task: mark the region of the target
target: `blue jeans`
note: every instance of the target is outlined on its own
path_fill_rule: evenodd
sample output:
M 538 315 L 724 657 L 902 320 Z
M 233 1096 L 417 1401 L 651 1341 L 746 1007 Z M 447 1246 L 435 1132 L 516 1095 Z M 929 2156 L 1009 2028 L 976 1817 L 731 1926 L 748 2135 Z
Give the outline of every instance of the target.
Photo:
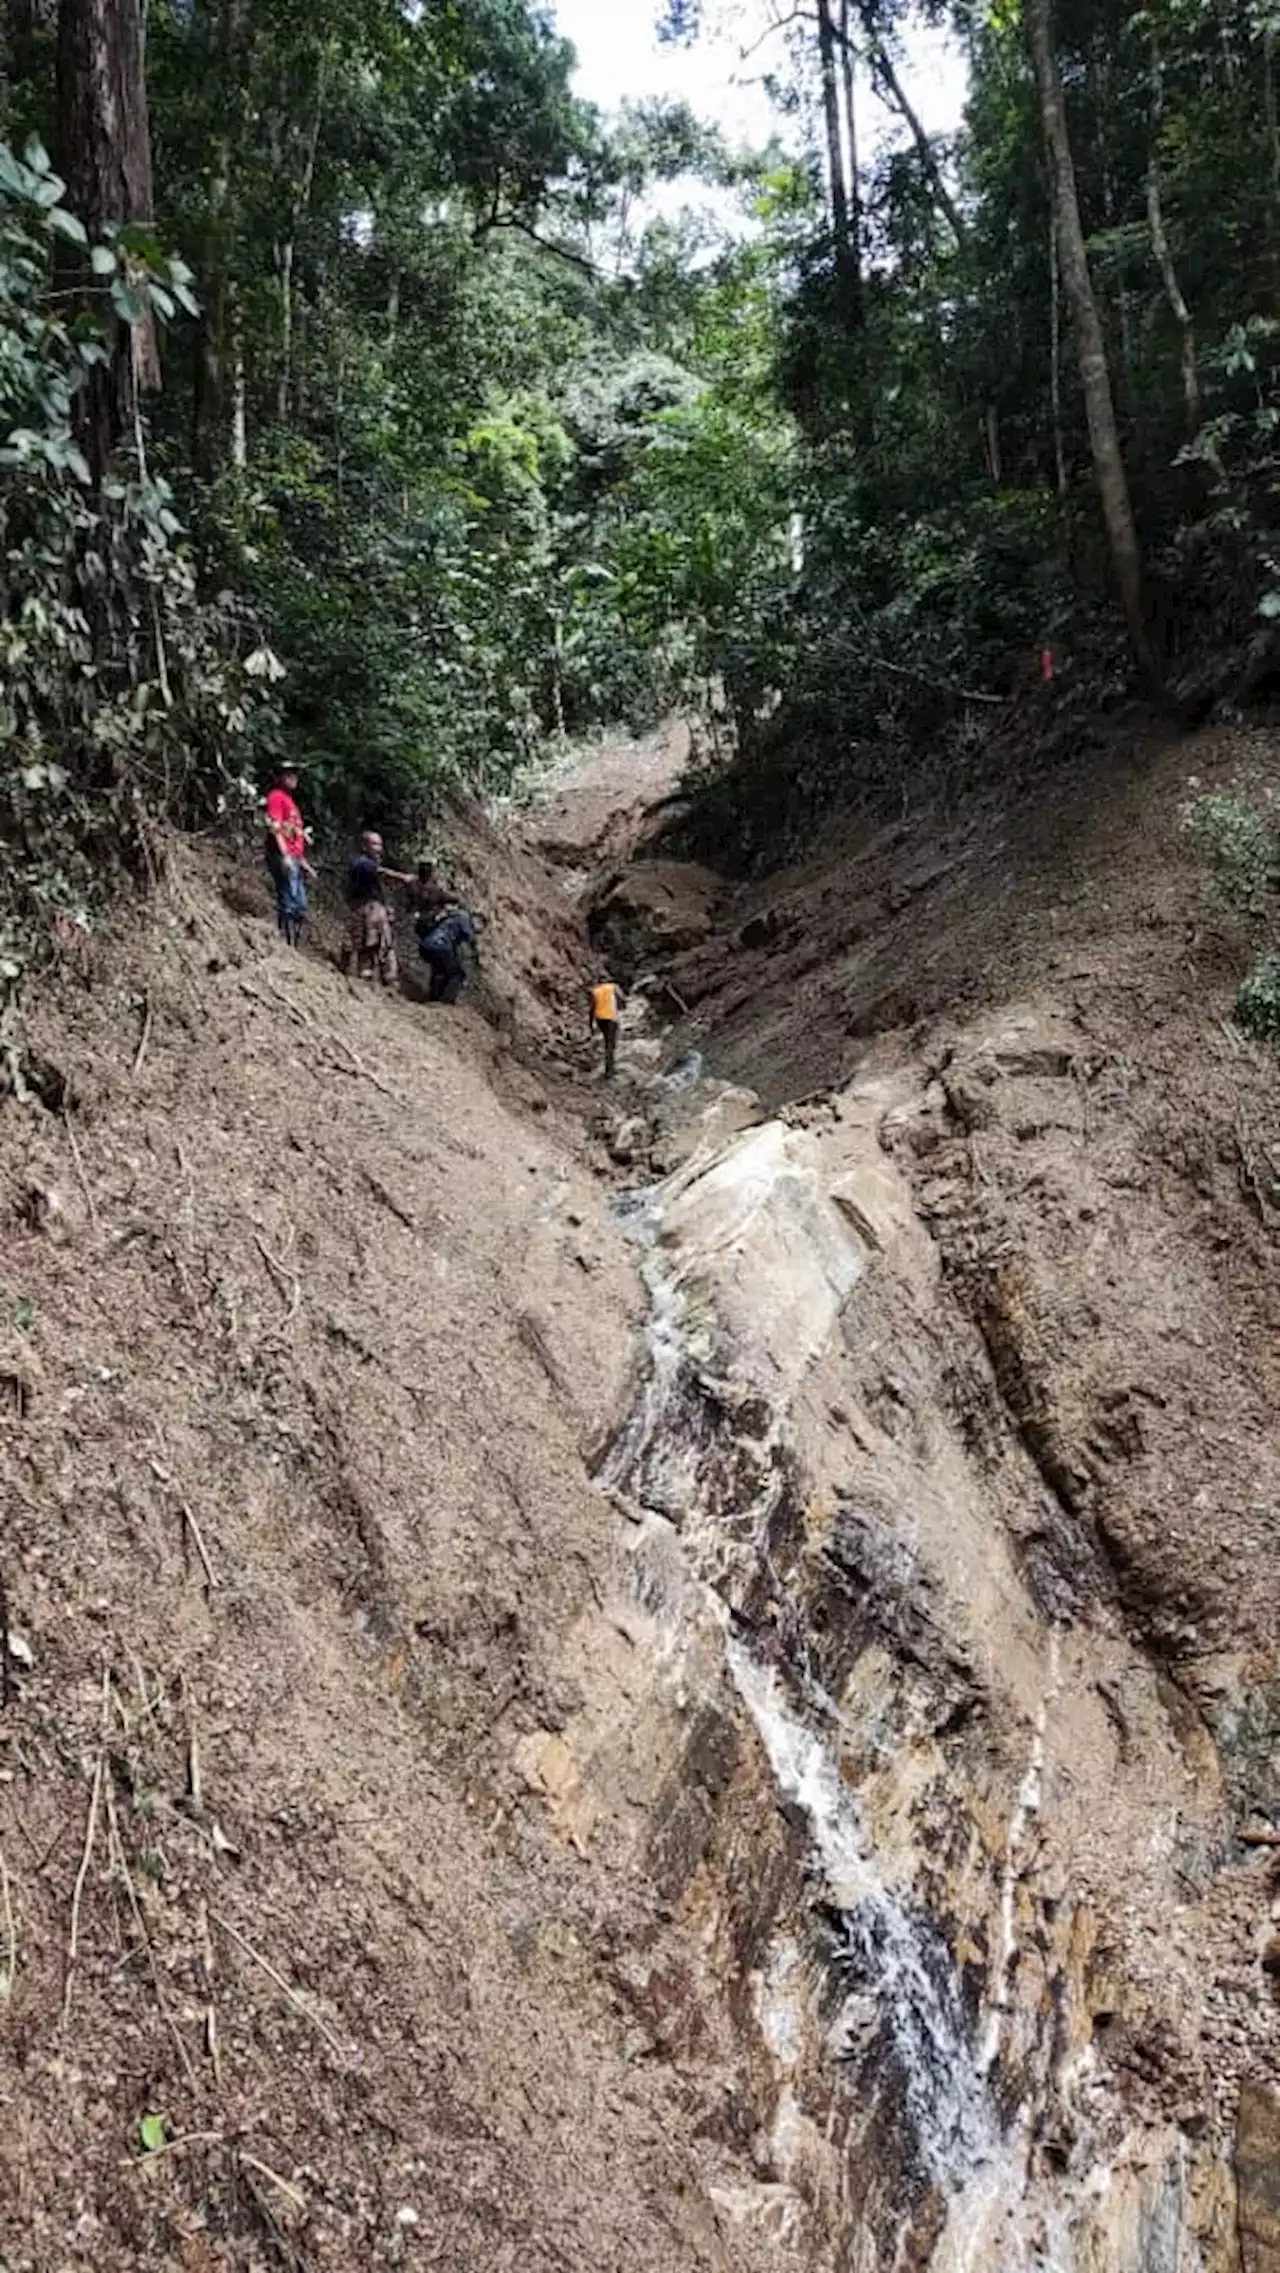
M 308 902 L 301 866 L 298 861 L 283 858 L 271 865 L 271 873 L 276 893 L 278 923 L 280 931 L 287 937 L 297 937 L 307 913 Z

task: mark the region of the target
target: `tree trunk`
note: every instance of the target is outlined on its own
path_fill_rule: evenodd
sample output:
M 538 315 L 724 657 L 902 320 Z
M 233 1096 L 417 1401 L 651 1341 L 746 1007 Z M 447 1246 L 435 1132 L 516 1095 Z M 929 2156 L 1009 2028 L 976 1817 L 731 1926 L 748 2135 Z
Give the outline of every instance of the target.
M 288 421 L 291 398 L 294 346 L 294 285 L 297 233 L 309 213 L 324 109 L 328 57 L 323 52 L 318 60 L 313 115 L 306 148 L 302 175 L 291 209 L 289 234 L 280 252 L 281 316 L 281 356 L 277 390 L 277 415 L 282 425 Z
M 1189 436 L 1194 436 L 1201 422 L 1201 400 L 1195 327 L 1180 286 L 1165 228 L 1161 201 L 1158 162 L 1153 151 L 1147 178 L 1147 207 L 1153 253 L 1173 315 L 1180 328 L 1181 342 L 1181 365 L 1186 423 Z
M 1187 435 L 1194 437 L 1201 423 L 1201 399 L 1195 326 L 1180 285 L 1164 221 L 1159 164 L 1159 146 L 1163 123 L 1163 70 L 1158 53 L 1152 60 L 1152 145 L 1146 185 L 1148 219 L 1153 254 L 1181 339 L 1181 365 Z
M 960 210 L 945 181 L 930 139 L 899 78 L 876 19 L 875 0 L 858 0 L 858 9 L 872 64 L 873 73 L 885 98 L 898 112 L 912 137 L 922 169 L 937 207 L 947 221 L 959 247 L 965 244 L 967 231 Z
M 1069 489 L 1063 429 L 1061 375 L 1061 289 L 1057 217 L 1051 196 L 1049 231 L 1051 368 L 1050 378 L 1052 428 L 1057 492 L 1060 498 L 1065 498 Z
M 841 0 L 840 34 L 845 138 L 848 171 L 848 210 L 850 257 L 856 280 L 859 305 L 862 291 L 862 210 L 856 92 L 856 56 L 850 28 L 851 0 Z
M 1153 680 L 1159 678 L 1146 619 L 1141 555 L 1119 435 L 1106 350 L 1088 261 L 1067 124 L 1064 94 L 1054 48 L 1051 0 L 1023 0 L 1036 72 L 1045 138 L 1049 153 L 1063 282 L 1072 317 L 1094 467 L 1104 519 L 1131 644 L 1140 668 Z
M 1264 29 L 1262 45 L 1264 114 L 1271 157 L 1271 179 L 1273 206 L 1280 206 L 1280 115 L 1278 111 L 1275 75 L 1275 50 L 1276 36 L 1274 28 L 1269 25 Z
M 247 0 L 217 0 L 216 41 L 220 119 L 209 191 L 203 257 L 194 458 L 198 469 L 207 476 L 218 470 L 228 447 L 232 418 L 229 394 L 231 343 L 237 285 L 232 272 L 238 225 L 239 192 L 250 111 L 251 36 Z
M 231 369 L 231 397 L 230 452 L 232 466 L 237 475 L 247 471 L 248 459 L 247 387 L 242 314 L 238 289 L 233 285 L 229 292 L 228 338 Z
M 860 280 L 853 254 L 836 63 L 836 39 L 831 0 L 818 0 L 818 28 L 824 117 L 828 152 L 829 190 L 836 273 L 842 314 L 849 327 L 855 326 L 859 315 Z
M 93 239 L 100 238 L 107 224 L 149 223 L 153 216 L 151 158 L 144 70 L 144 42 L 139 0 L 60 0 L 57 41 L 57 116 L 61 166 L 73 206 Z M 76 397 L 78 437 L 98 486 L 112 455 L 131 426 L 134 388 L 157 389 L 161 379 L 154 325 L 150 318 L 119 338 L 110 365 L 93 367 Z
M 994 401 L 988 401 L 983 416 L 983 435 L 989 475 L 993 487 L 998 490 L 1002 484 L 1003 473 L 1001 440 L 998 408 Z

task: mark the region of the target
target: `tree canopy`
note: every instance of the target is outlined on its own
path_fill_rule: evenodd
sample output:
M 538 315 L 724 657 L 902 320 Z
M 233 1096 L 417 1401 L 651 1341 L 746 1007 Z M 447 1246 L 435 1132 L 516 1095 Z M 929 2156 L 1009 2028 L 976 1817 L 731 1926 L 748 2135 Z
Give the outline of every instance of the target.
M 0 168 L 6 688 L 2 801 L 18 904 L 85 910 L 106 832 L 145 861 L 147 814 L 233 808 L 276 762 L 306 760 L 310 806 L 326 827 L 417 831 L 444 790 L 501 788 L 563 737 L 685 703 L 714 721 L 695 825 L 748 859 L 775 857 L 838 802 L 900 791 L 919 767 L 979 763 L 1004 702 L 1105 701 L 1135 682 L 1182 697 L 1266 678 L 1280 599 L 1274 480 L 1280 181 L 1274 18 L 1262 0 L 1006 0 L 954 12 L 972 78 L 966 128 L 950 146 L 930 135 L 909 98 L 902 0 L 780 0 L 759 60 L 780 108 L 776 147 L 737 154 L 681 105 L 637 103 L 605 122 L 574 93 L 572 50 L 530 0 L 150 1 L 144 24 L 137 0 L 5 0 Z M 686 178 L 715 192 L 682 214 L 651 189 Z M 699 9 L 679 0 L 667 36 L 698 38 Z

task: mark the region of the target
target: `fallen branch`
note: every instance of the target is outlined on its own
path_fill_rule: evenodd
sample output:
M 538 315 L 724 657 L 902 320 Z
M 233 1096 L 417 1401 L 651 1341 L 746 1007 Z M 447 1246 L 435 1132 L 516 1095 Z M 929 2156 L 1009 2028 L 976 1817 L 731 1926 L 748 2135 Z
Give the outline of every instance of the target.
M 337 1061 L 330 1060 L 333 1070 L 364 1080 L 395 1104 L 405 1108 L 406 1100 L 368 1068 L 360 1057 L 342 1037 L 332 1030 L 322 1029 L 323 1037 L 343 1053 L 349 1062 L 345 1065 Z
M 567 1400 L 572 1400 L 572 1387 L 537 1321 L 529 1311 L 522 1311 L 517 1318 L 517 1334 L 522 1343 L 538 1361 L 552 1386 Z
M 239 2164 L 255 2171 L 281 2192 L 291 2204 L 301 2212 L 305 2213 L 308 2207 L 305 2197 L 294 2187 L 262 2160 L 242 2149 L 236 2149 L 236 2159 Z
M 105 1755 L 100 1751 L 97 1760 L 91 1794 L 84 1847 L 74 1887 L 68 1942 L 67 1965 L 62 2015 L 62 2027 L 64 2034 L 69 2024 L 75 1963 L 78 1955 L 80 1915 L 83 1895 L 94 1847 L 102 1792 Z
M 218 1583 L 198 1522 L 188 1502 L 184 1499 L 180 1504 L 184 1521 L 194 1543 L 205 1574 L 207 1589 L 210 1593 L 217 1589 Z
M 197 2078 L 184 2041 L 166 1997 L 154 1951 L 121 1837 L 110 1775 L 104 1781 L 107 1809 L 109 1852 L 113 1849 L 124 1881 L 133 1918 L 145 1952 L 160 2013 L 173 2038 L 185 2076 L 193 2090 L 198 2089 Z
M 306 2001 L 271 1963 L 231 1922 L 215 1912 L 210 1912 L 211 1919 L 263 1972 L 281 1992 L 293 2008 L 321 2034 L 339 2059 L 345 2061 L 345 2053 L 341 2042 L 320 2015 L 313 2011 Z
M 137 2156 L 130 2155 L 122 2159 L 120 2168 L 132 2170 L 144 2168 L 170 2155 L 176 2154 L 196 2145 L 207 2145 L 218 2146 L 226 2144 L 225 2133 L 218 2131 L 200 2131 L 181 2135 Z
M 1237 1834 L 1240 1843 L 1253 1847 L 1280 1849 L 1280 1831 L 1260 1828 L 1247 1828 Z
M 301 1026 L 314 1029 L 315 1021 L 295 1003 L 273 986 L 268 989 L 271 1000 L 243 978 L 240 982 L 241 990 L 248 998 L 269 1010 L 273 1001 L 281 1007 Z
M 131 1070 L 131 1079 L 136 1080 L 140 1074 L 146 1057 L 151 1037 L 153 1020 L 153 1006 L 149 992 L 144 998 L 144 1015 L 141 1035 Z
M 0 1923 L 3 1927 L 5 1942 L 5 1959 L 3 1971 L 0 1971 L 0 2008 L 11 2000 L 16 1977 L 17 1951 L 17 1934 L 12 1902 L 11 1884 L 2 1847 L 0 1849 Z
M 100 1221 L 96 1204 L 86 1173 L 83 1160 L 68 1110 L 64 1104 L 62 1116 L 74 1164 L 84 1197 L 92 1226 L 97 1230 Z
M 369 1190 L 378 1202 L 389 1210 L 405 1228 L 412 1232 L 417 1230 L 416 1219 L 407 1209 L 403 1208 L 385 1184 L 370 1170 L 361 1164 L 360 1173 Z
M 291 1271 L 270 1252 L 260 1234 L 255 1231 L 254 1240 L 259 1252 L 281 1291 L 287 1295 L 289 1306 L 285 1322 L 290 1325 L 297 1314 L 301 1299 L 301 1276 Z

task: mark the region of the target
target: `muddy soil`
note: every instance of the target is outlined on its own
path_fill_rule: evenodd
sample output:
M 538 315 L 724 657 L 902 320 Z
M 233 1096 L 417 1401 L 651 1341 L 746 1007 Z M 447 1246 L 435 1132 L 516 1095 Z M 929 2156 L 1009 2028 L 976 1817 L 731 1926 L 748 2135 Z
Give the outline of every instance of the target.
M 1242 932 L 1207 896 L 1176 826 L 1187 777 L 1280 776 L 1267 737 L 1210 738 L 1062 782 L 1060 794 L 845 839 L 802 873 L 732 894 L 631 1015 L 616 1094 L 600 1088 L 585 1012 L 593 959 L 573 894 L 626 862 L 675 773 L 671 738 L 599 757 L 523 832 L 460 824 L 451 857 L 486 924 L 480 985 L 454 1014 L 349 985 L 315 951 L 295 959 L 273 942 L 258 879 L 178 848 L 158 906 L 131 913 L 31 1004 L 27 1101 L 0 1107 L 0 1439 L 7 1674 L 0 1726 L 0 2261 L 10 2270 L 410 2265 L 643 2273 L 928 2263 L 948 2222 L 946 2189 L 894 2145 L 901 2061 L 868 2065 L 860 2099 L 817 2023 L 787 2051 L 787 1996 L 824 1914 L 813 1824 L 732 1684 L 717 1618 L 670 1629 L 671 1539 L 638 1523 L 618 1451 L 648 1392 L 653 1291 L 613 1203 L 630 1187 L 715 1153 L 777 1105 L 814 1153 L 821 1223 L 833 1205 L 867 1248 L 826 1341 L 787 1374 L 786 1456 L 799 1483 L 744 1612 L 791 1646 L 784 1596 L 829 1619 L 826 1666 L 862 1730 L 901 1730 L 902 1786 L 851 1745 L 844 1759 L 900 1893 L 914 1870 L 935 1956 L 1021 2011 L 1027 2046 L 1058 1997 L 1108 2099 L 1161 2148 L 1131 2200 L 1210 2264 L 1274 2273 L 1275 1850 L 1240 1838 L 1280 1824 L 1276 1379 L 1277 1068 L 1228 1025 Z M 1022 1898 L 1006 1831 L 1035 1720 L 975 1559 L 948 1558 L 944 1493 L 928 1562 L 903 1565 L 891 1518 L 955 1466 L 1015 1588 L 1030 1664 L 1060 1626 L 1084 1708 L 1049 1755 L 1046 1847 Z M 698 1390 L 690 1504 L 714 1469 L 729 1519 L 753 1503 L 765 1417 L 714 1365 Z M 869 1605 L 855 1650 L 830 1590 L 829 1511 L 840 1490 L 845 1581 Z M 1004 1873 L 1026 1962 L 1023 2000 L 1000 1944 Z M 1072 2160 L 1048 2084 L 1036 2153 Z M 1109 2237 L 1091 2267 L 1174 2263 Z M 856 1123 L 861 1184 L 833 1202 Z M 851 1122 L 825 1094 L 869 1084 Z M 1096 1751 L 1073 1791 L 1072 1745 Z
M 10 1651 L 0 1727 L 0 2260 L 8 2269 L 433 2264 L 491 2269 L 727 2265 L 707 2202 L 726 2153 L 706 2132 L 720 2100 L 715 2075 L 638 2057 L 614 1951 L 629 1940 L 636 1899 L 604 1844 L 589 1857 L 560 1841 L 516 1760 L 524 1733 L 558 1726 L 577 1698 L 563 1641 L 610 1591 L 616 1525 L 588 1470 L 626 1396 L 639 1294 L 582 1126 L 475 1009 L 432 1013 L 278 949 L 264 918 L 235 915 L 209 872 L 179 849 L 155 913 L 120 928 L 33 1006 L 28 1051 L 38 1092 L 0 1114 L 4 1515 L 0 1544 Z M 539 956 L 558 1002 L 577 989 L 570 918 L 548 939 L 523 865 L 480 836 L 457 848 L 485 888 L 487 996 L 540 1039 Z M 259 890 L 251 870 L 232 881 L 240 906 Z

